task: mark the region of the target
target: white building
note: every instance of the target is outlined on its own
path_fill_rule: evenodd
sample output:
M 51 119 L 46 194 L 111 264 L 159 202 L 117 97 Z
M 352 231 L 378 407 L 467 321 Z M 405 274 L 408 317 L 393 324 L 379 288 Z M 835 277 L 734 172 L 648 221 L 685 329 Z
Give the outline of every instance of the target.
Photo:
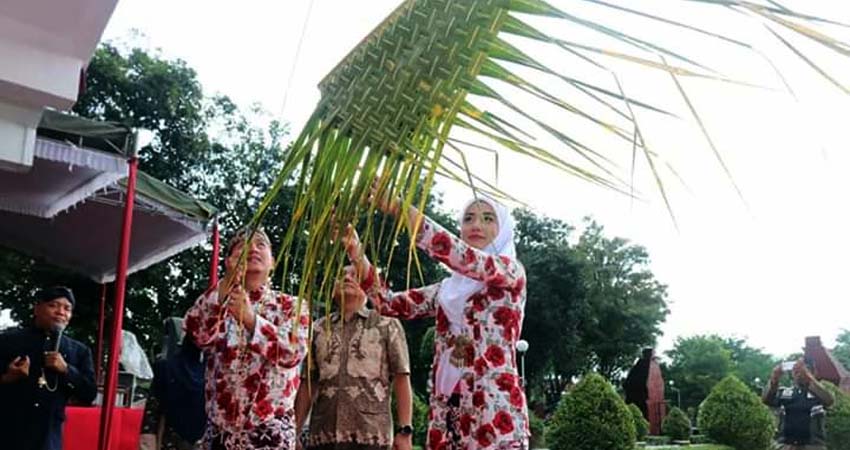
M 118 0 L 1 0 L 0 5 L 0 177 L 3 170 L 26 171 L 32 166 L 36 130 L 44 107 L 67 111 L 78 97 L 83 71 L 91 57 L 116 6 Z

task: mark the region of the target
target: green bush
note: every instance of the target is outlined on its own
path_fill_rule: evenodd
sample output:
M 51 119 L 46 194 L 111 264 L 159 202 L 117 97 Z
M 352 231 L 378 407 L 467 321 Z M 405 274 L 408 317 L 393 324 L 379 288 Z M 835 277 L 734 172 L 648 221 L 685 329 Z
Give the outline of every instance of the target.
M 662 433 L 675 441 L 684 441 L 690 439 L 691 429 L 691 423 L 685 412 L 677 407 L 673 407 L 662 421 Z
M 738 450 L 765 450 L 769 448 L 775 431 L 775 422 L 770 410 L 762 404 L 761 399 L 736 377 L 728 376 L 716 385 L 700 407 L 698 415 L 698 421 L 701 431 L 714 441 L 718 443 L 731 446 Z
M 413 393 L 413 415 L 412 419 L 414 429 L 413 442 L 418 444 L 424 447 L 426 442 L 427 431 L 429 423 L 428 417 L 429 413 L 429 406 L 427 402 L 423 400 L 418 394 Z
M 644 418 L 643 414 L 638 406 L 634 404 L 629 404 L 628 407 L 630 412 L 632 416 L 635 427 L 636 435 L 636 439 L 639 441 L 644 441 L 649 431 L 649 422 Z
M 850 396 L 842 392 L 839 388 L 828 382 L 822 382 L 823 386 L 833 395 L 835 402 L 827 411 L 826 419 L 827 447 L 831 450 L 850 450 Z
M 530 448 L 535 449 L 542 448 L 546 448 L 545 437 L 545 422 L 535 414 L 529 410 L 529 426 L 531 434 L 530 443 Z
M 582 379 L 559 403 L 547 429 L 546 440 L 551 450 L 633 450 L 636 442 L 634 422 L 629 411 L 621 397 L 616 393 L 612 385 L 598 374 L 589 374 Z

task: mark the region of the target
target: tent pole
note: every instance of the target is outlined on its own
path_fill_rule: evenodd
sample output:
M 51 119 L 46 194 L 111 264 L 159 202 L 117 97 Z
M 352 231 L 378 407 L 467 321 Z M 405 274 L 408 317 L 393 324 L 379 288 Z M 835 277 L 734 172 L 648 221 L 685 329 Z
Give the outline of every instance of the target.
M 110 450 L 112 416 L 115 408 L 115 398 L 118 374 L 118 362 L 120 358 L 122 325 L 123 325 L 124 302 L 129 254 L 137 171 L 138 167 L 138 160 L 135 153 L 128 159 L 129 173 L 126 191 L 126 200 L 123 218 L 123 222 L 114 289 L 114 299 L 112 329 L 103 397 L 101 411 L 98 450 Z
M 95 376 L 96 384 L 100 384 L 102 381 L 101 375 L 102 375 L 104 327 L 106 295 L 107 288 L 106 283 L 101 283 L 101 297 L 100 301 L 98 333 L 97 345 L 95 358 Z
M 220 256 L 220 242 L 218 218 L 215 216 L 213 226 L 212 245 L 213 243 L 209 277 L 208 288 L 211 288 L 217 285 L 218 281 L 218 268 Z

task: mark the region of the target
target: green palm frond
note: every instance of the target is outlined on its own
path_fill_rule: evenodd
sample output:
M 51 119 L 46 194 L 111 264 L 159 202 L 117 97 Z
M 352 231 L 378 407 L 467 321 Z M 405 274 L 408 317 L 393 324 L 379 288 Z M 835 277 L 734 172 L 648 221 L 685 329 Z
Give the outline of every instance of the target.
M 576 128 L 596 130 L 632 153 L 632 173 L 639 153 L 645 158 L 670 213 L 662 168 L 679 177 L 659 154 L 649 148 L 638 121 L 639 115 L 651 114 L 676 120 L 672 105 L 655 104 L 655 98 L 637 98 L 625 90 L 615 66 L 667 73 L 702 130 L 724 171 L 731 175 L 679 80 L 693 78 L 728 83 L 751 84 L 728 77 L 666 43 L 656 42 L 586 15 L 588 7 L 606 13 L 600 17 L 629 17 L 742 51 L 759 52 L 750 44 L 723 31 L 706 29 L 668 17 L 663 10 L 651 12 L 636 9 L 633 2 L 610 0 L 573 0 L 565 3 L 577 8 L 559 8 L 540 0 L 406 0 L 350 52 L 320 83 L 321 101 L 305 127 L 286 154 L 283 169 L 252 223 L 258 225 L 275 196 L 284 188 L 296 190 L 296 206 L 279 257 L 285 280 L 297 279 L 299 299 L 328 301 L 332 277 L 338 274 L 345 258 L 333 232 L 339 225 L 365 218 L 365 236 L 382 236 L 371 241 L 373 253 L 376 246 L 390 247 L 404 227 L 413 230 L 418 224 L 406 224 L 403 216 L 393 225 L 375 223 L 374 206 L 363 204 L 372 181 L 377 179 L 382 189 L 422 208 L 437 175 L 494 195 L 510 197 L 468 167 L 468 155 L 477 152 L 497 155 L 503 151 L 516 153 L 597 185 L 630 195 L 634 190 L 616 163 L 618 149 L 588 141 L 535 109 L 541 104 L 567 114 Z M 774 37 L 826 80 L 846 92 L 848 88 L 790 42 L 800 37 L 843 57 L 850 56 L 850 46 L 818 27 L 847 27 L 839 22 L 796 12 L 771 0 L 764 3 L 733 0 L 678 0 L 673 3 L 749 16 L 755 28 L 767 26 Z M 554 22 L 577 32 L 567 40 L 543 30 Z M 604 77 L 583 78 L 588 71 L 603 72 Z M 565 61 L 570 63 L 570 73 L 555 68 Z M 298 265 L 299 276 L 288 274 Z M 545 59 L 555 53 L 556 61 Z M 562 86 L 553 91 L 552 82 Z

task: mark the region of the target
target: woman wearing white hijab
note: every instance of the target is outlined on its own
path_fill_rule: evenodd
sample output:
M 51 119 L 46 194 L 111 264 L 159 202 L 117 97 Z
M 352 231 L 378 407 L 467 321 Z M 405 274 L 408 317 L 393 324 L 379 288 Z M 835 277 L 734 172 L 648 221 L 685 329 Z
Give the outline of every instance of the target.
M 436 317 L 435 350 L 431 381 L 430 417 L 426 449 L 440 450 L 459 449 L 527 449 L 529 433 L 526 400 L 517 371 L 515 344 L 520 335 L 526 297 L 525 271 L 517 259 L 513 240 L 514 222 L 507 208 L 493 199 L 478 196 L 465 205 L 460 218 L 460 238 L 453 235 L 411 206 L 407 212 L 412 223 L 422 219 L 416 240 L 419 248 L 451 269 L 452 275 L 439 283 L 398 293 L 390 292 L 364 256 L 355 232 L 348 233 L 346 245 L 349 257 L 365 276 L 362 284 L 378 310 L 385 315 L 406 319 Z M 377 202 L 385 213 L 398 214 L 401 206 L 398 200 Z

